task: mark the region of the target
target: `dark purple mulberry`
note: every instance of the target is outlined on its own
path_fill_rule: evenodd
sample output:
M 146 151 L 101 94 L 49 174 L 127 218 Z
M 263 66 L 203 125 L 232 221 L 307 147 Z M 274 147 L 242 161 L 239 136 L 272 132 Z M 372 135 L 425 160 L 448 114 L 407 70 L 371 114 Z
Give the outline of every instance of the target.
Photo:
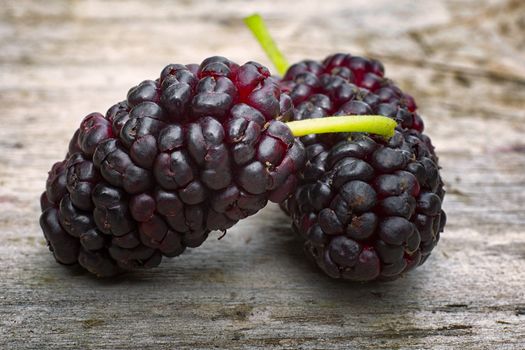
M 446 216 L 441 207 L 445 191 L 439 173 L 438 160 L 429 138 L 422 133 L 423 125 L 413 98 L 403 92 L 391 81 L 384 77 L 384 68 L 379 61 L 343 54 L 328 56 L 323 62 L 305 61 L 291 66 L 281 82 L 282 89 L 288 93 L 296 105 L 293 111 L 293 120 L 340 115 L 378 114 L 395 119 L 398 124 L 395 135 L 389 140 L 363 133 L 308 135 L 301 138 L 306 147 L 307 161 L 295 194 L 282 204 L 283 209 L 292 217 L 294 230 L 304 239 L 306 253 L 330 277 L 361 281 L 380 279 L 393 279 L 423 263 L 437 243 L 446 221 Z
M 210 57 L 200 65 L 167 65 L 157 80 L 147 80 L 129 90 L 126 101 L 115 104 L 106 114 L 92 113 L 85 118 L 71 140 L 67 157 L 51 169 L 41 201 L 42 211 L 40 222 L 50 248 L 58 262 L 69 265 L 78 263 L 96 275 L 105 276 L 140 267 L 148 268 L 159 265 L 163 256 L 172 257 L 180 254 L 188 247 L 197 247 L 205 240 L 211 230 L 226 230 L 245 217 L 252 215 L 265 206 L 268 200 L 280 202 L 292 193 L 297 183 L 297 173 L 304 165 L 305 155 L 302 143 L 293 138 L 288 127 L 279 120 L 291 117 L 292 107 L 291 98 L 281 92 L 279 85 L 266 68 L 252 61 L 240 66 L 223 57 Z

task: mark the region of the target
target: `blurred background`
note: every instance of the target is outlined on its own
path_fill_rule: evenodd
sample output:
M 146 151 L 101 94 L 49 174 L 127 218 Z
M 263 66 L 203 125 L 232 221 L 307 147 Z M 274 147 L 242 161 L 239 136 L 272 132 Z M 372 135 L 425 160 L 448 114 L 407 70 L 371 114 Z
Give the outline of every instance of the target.
M 219 328 L 218 342 L 231 349 L 231 340 L 247 339 L 263 348 L 277 343 L 290 349 L 307 340 L 315 349 L 318 339 L 330 338 L 335 349 L 346 341 L 386 348 L 403 348 L 409 343 L 422 350 L 436 343 L 460 347 L 523 348 L 524 327 L 525 210 L 525 0 L 336 0 L 332 1 L 260 0 L 177 0 L 67 1 L 3 0 L 0 9 L 0 267 L 0 347 L 19 347 L 64 342 L 66 332 L 76 331 L 75 336 L 94 336 L 94 343 L 79 337 L 78 347 L 95 343 L 100 334 L 109 345 L 117 332 L 133 338 L 138 330 L 172 344 L 209 344 L 204 332 Z M 270 63 L 241 20 L 253 12 L 261 12 L 279 46 L 291 63 L 307 58 L 318 59 L 339 51 L 382 59 L 388 76 L 416 99 L 428 133 L 438 152 L 448 193 L 444 204 L 449 218 L 442 240 L 425 266 L 396 283 L 352 288 L 320 276 L 305 260 L 290 233 L 288 219 L 273 205 L 235 227 L 221 242 L 210 238 L 201 248 L 115 285 L 100 283 L 58 267 L 47 250 L 38 223 L 40 194 L 50 165 L 64 156 L 68 141 L 83 117 L 92 111 L 102 112 L 125 97 L 129 88 L 146 79 L 155 79 L 167 63 L 198 63 L 210 55 L 222 55 L 240 63 L 255 60 L 270 67 Z M 182 329 L 194 338 L 180 338 L 172 329 Z M 135 321 L 148 316 L 152 325 Z M 33 326 L 53 324 L 51 331 Z
M 166 63 L 197 63 L 210 55 L 223 55 L 241 63 L 250 60 L 256 60 L 270 67 L 269 61 L 242 22 L 243 17 L 255 11 L 260 12 L 266 19 L 273 35 L 291 63 L 306 58 L 321 59 L 333 52 L 349 52 L 356 55 L 367 55 L 383 60 L 388 76 L 397 81 L 403 89 L 414 95 L 441 150 L 465 147 L 474 151 L 482 151 L 490 138 L 491 148 L 521 141 L 522 123 L 503 140 L 492 137 L 491 131 L 506 128 L 501 122 L 512 122 L 525 117 L 524 99 L 525 63 L 525 2 L 520 0 L 451 0 L 391 1 L 387 0 L 319 1 L 258 1 L 170 1 L 166 0 L 140 1 L 22 1 L 4 1 L 0 10 L 0 64 L 1 108 L 18 117 L 9 119 L 13 123 L 25 123 L 29 117 L 41 116 L 44 110 L 60 105 L 49 118 L 68 129 L 47 130 L 64 144 L 80 118 L 91 111 L 104 112 L 107 107 L 124 98 L 128 88 L 147 78 L 155 78 Z M 453 145 L 458 133 L 471 135 L 469 144 Z M 483 115 L 483 128 L 472 127 L 471 121 Z M 12 105 L 17 99 L 25 103 Z M 18 114 L 13 108 L 24 108 Z M 6 121 L 6 113 L 2 113 L 2 121 Z M 59 154 L 49 154 L 54 160 Z

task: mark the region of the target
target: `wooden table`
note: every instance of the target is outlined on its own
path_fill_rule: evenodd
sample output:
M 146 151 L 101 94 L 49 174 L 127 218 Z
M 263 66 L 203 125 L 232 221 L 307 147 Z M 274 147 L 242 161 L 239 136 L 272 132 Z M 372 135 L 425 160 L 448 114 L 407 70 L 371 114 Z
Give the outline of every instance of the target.
M 165 1 L 24 1 L 3 1 L 0 11 L 0 349 L 78 348 L 83 349 L 149 348 L 310 349 L 525 349 L 525 2 L 487 0 L 355 1 Z M 442 240 L 425 266 L 397 281 L 388 283 L 354 284 L 328 279 L 304 259 L 300 243 L 290 232 L 288 219 L 273 205 L 236 226 L 219 242 L 217 232 L 201 247 L 164 262 L 161 267 L 110 280 L 99 280 L 77 269 L 67 269 L 56 264 L 48 252 L 38 224 L 39 199 L 50 164 L 64 155 L 68 139 L 83 116 L 92 111 L 104 111 L 114 102 L 124 99 L 128 88 L 146 78 L 156 77 L 165 64 L 197 62 L 212 54 L 221 54 L 241 62 L 252 60 L 270 64 L 240 20 L 254 10 L 260 11 L 266 18 L 279 44 L 292 62 L 307 57 L 319 59 L 334 51 L 346 51 L 384 59 L 388 75 L 416 97 L 440 156 L 448 192 L 444 206 L 450 219 Z

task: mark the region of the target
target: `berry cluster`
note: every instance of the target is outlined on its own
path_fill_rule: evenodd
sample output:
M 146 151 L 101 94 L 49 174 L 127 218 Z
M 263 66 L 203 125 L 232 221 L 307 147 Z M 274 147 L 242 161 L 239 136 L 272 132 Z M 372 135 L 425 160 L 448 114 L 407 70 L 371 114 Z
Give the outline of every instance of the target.
M 291 217 L 294 230 L 303 238 L 306 253 L 328 276 L 352 280 L 394 279 L 424 262 L 438 241 L 447 219 L 441 207 L 445 192 L 439 173 L 438 159 L 430 140 L 423 132 L 424 126 L 413 98 L 384 76 L 381 62 L 347 54 L 335 54 L 320 62 L 309 60 L 292 65 L 281 80 L 272 77 L 266 68 L 255 62 L 239 65 L 223 57 L 210 57 L 198 65 L 167 65 L 156 80 L 146 80 L 129 90 L 126 100 L 111 107 L 105 115 L 93 113 L 85 117 L 71 140 L 66 158 L 52 166 L 41 201 L 42 212 L 40 223 L 49 246 L 58 262 L 67 265 L 78 264 L 98 276 L 111 276 L 124 271 L 157 266 L 163 257 L 176 257 L 187 248 L 200 246 L 212 230 L 225 231 L 240 220 L 256 213 L 270 201 L 278 203 Z M 354 116 L 373 115 L 396 130 L 391 138 L 365 132 L 311 133 L 303 120 L 315 118 L 316 125 L 328 124 L 327 116 Z M 282 122 L 289 120 L 303 124 L 302 137 L 294 137 L 291 127 Z
M 292 217 L 294 230 L 305 240 L 306 253 L 331 277 L 362 281 L 381 279 L 393 279 L 424 262 L 437 242 L 447 219 L 441 207 L 444 194 L 443 183 L 439 175 L 438 161 L 429 138 L 422 133 L 423 125 L 413 98 L 403 92 L 391 81 L 384 77 L 384 68 L 380 62 L 346 54 L 336 54 L 326 58 L 323 62 L 303 61 L 290 67 L 281 82 L 282 89 L 291 96 L 295 106 L 293 120 L 321 118 L 332 115 L 382 115 L 397 120 L 398 126 L 394 135 L 389 141 L 377 136 L 357 133 L 341 134 L 308 135 L 301 138 L 306 148 L 307 161 L 300 185 L 293 196 L 281 206 Z
M 282 202 L 295 189 L 298 174 L 305 161 L 304 148 L 280 119 L 291 117 L 292 104 L 289 96 L 281 93 L 278 83 L 264 66 L 251 62 L 240 66 L 223 57 L 210 57 L 198 65 L 171 64 L 163 69 L 158 79 L 145 81 L 129 90 L 126 100 L 111 107 L 105 115 L 93 113 L 85 117 L 72 139 L 66 159 L 52 166 L 41 201 L 42 213 L 40 221 L 45 237 L 58 262 L 68 265 L 77 263 L 98 276 L 110 276 L 133 268 L 158 266 L 163 256 L 172 257 L 180 254 L 188 247 L 197 247 L 205 240 L 211 230 L 226 230 L 242 219 L 254 214 L 266 205 L 267 201 Z

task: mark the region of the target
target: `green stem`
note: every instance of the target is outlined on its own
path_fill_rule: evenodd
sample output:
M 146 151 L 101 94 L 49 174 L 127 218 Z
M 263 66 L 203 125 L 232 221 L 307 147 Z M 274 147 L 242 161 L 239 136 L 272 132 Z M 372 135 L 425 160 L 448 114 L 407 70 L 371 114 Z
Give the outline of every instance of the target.
M 289 66 L 289 65 L 283 54 L 281 52 L 272 38 L 267 28 L 263 19 L 259 14 L 256 13 L 244 18 L 244 22 L 251 31 L 277 70 L 280 75 L 284 75 Z
M 286 123 L 291 130 L 293 135 L 296 137 L 304 136 L 310 134 L 332 133 L 349 132 L 363 132 L 380 135 L 391 138 L 394 134 L 394 130 L 397 124 L 393 119 L 378 115 L 351 115 L 349 116 L 338 116 L 319 118 L 306 119 L 298 121 L 294 121 Z
M 310 134 L 353 132 L 364 132 L 384 136 L 389 138 L 394 135 L 394 130 L 397 125 L 395 121 L 387 117 L 376 115 L 355 115 L 351 116 L 337 116 L 321 118 L 307 119 L 299 121 L 288 122 L 287 124 L 295 137 L 304 136 Z M 244 22 L 251 31 L 277 70 L 280 75 L 284 75 L 288 69 L 289 65 L 287 61 L 276 45 L 269 32 L 262 17 L 256 13 L 244 18 Z

